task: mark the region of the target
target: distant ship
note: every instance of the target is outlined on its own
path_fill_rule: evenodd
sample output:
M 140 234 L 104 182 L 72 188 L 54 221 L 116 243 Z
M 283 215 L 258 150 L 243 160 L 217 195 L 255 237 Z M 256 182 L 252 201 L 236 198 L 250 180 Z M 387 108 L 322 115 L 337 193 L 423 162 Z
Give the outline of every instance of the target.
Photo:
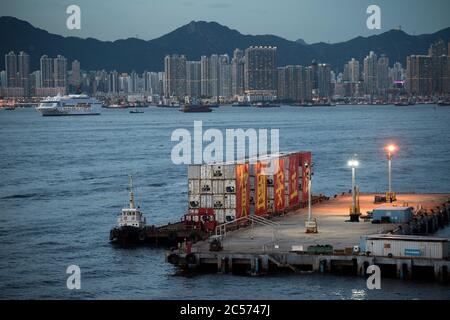
M 251 104 L 250 103 L 242 102 L 234 102 L 232 105 L 232 107 L 251 107 Z
M 99 108 L 103 105 L 99 101 L 84 94 L 78 94 L 76 95 L 66 95 L 64 96 L 58 95 L 54 97 L 49 97 L 43 100 L 36 109 L 38 111 L 44 116 L 73 116 L 96 115 L 100 115 Z
M 280 107 L 280 104 L 278 104 L 266 102 L 264 103 L 260 102 L 253 105 L 257 108 L 276 108 Z
M 213 111 L 210 107 L 209 105 L 196 105 L 186 104 L 180 107 L 180 111 L 187 113 L 194 113 L 203 112 L 203 113 L 207 112 L 211 112 Z

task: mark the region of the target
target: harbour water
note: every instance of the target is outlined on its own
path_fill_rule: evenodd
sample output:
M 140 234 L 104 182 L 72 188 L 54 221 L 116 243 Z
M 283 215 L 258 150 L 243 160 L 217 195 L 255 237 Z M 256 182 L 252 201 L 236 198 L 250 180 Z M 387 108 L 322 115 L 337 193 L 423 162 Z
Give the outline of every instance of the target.
M 102 116 L 42 118 L 34 109 L 0 110 L 0 298 L 53 298 L 116 299 L 120 298 L 165 299 L 450 299 L 449 285 L 382 279 L 382 290 L 368 291 L 362 278 L 312 275 L 259 277 L 255 278 L 224 275 L 179 275 L 172 266 L 164 262 L 164 251 L 146 248 L 122 249 L 111 246 L 108 241 L 109 230 L 116 222 L 116 216 L 127 202 L 127 175 L 134 175 L 137 200 L 150 223 L 161 224 L 178 220 L 187 208 L 187 167 L 173 165 L 169 156 L 175 143 L 169 139 L 175 128 L 193 129 L 193 120 L 202 120 L 204 128 L 263 128 L 280 130 L 280 149 L 284 151 L 309 150 L 313 152 L 315 170 L 313 192 L 330 195 L 350 190 L 351 174 L 345 163 L 356 153 L 361 164 L 356 175 L 362 192 L 375 192 L 386 190 L 387 163 L 383 147 L 388 142 L 395 142 L 400 148 L 393 161 L 393 188 L 399 192 L 436 193 L 450 192 L 450 108 L 427 105 L 406 107 L 382 106 L 359 106 L 303 108 L 285 107 L 269 110 L 250 108 L 220 108 L 206 114 L 185 114 L 173 109 L 148 108 L 143 114 L 131 114 L 126 110 L 102 110 Z M 66 267 L 74 264 L 81 268 L 81 290 L 67 290 L 66 285 Z M 439 235 L 450 237 L 449 229 Z

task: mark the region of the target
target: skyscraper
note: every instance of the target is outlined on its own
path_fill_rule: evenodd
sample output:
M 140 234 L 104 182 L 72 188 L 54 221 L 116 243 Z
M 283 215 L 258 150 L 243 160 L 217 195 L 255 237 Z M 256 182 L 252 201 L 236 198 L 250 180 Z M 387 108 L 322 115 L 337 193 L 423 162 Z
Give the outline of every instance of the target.
M 238 96 L 244 94 L 244 64 L 245 64 L 244 60 L 243 51 L 239 49 L 235 49 L 232 60 L 231 65 L 231 84 L 232 88 L 231 92 L 232 96 Z
M 284 67 L 278 68 L 278 91 L 277 95 L 278 99 L 293 102 L 305 101 L 305 94 L 304 71 L 304 67 L 297 65 L 290 65 Z
M 423 55 L 413 55 L 408 57 L 407 58 L 407 90 L 409 94 L 413 95 L 424 96 L 428 96 L 432 94 L 432 78 L 431 57 Z
M 368 56 L 365 57 L 364 62 L 364 80 L 365 90 L 366 94 L 371 95 L 376 95 L 377 93 L 377 66 L 378 59 L 376 54 L 372 51 L 371 51 Z
M 348 81 L 352 83 L 358 83 L 360 79 L 360 65 L 359 61 L 352 58 L 348 63 Z
M 43 55 L 40 60 L 41 82 L 42 80 L 41 87 L 44 88 L 48 88 L 53 87 L 54 80 L 53 63 L 53 59 L 48 57 L 47 55 Z
M 219 56 L 216 54 L 212 54 L 209 60 L 209 88 L 210 96 L 214 97 L 218 97 L 219 95 Z
M 201 96 L 208 97 L 212 94 L 210 94 L 209 77 L 210 71 L 209 62 L 209 58 L 206 56 L 201 56 Z
M 17 82 L 17 86 L 23 88 L 24 90 L 24 95 L 27 96 L 29 95 L 30 91 L 29 92 L 30 86 L 29 80 L 30 70 L 30 56 L 26 53 L 25 52 L 21 51 L 17 57 L 18 65 Z
M 71 74 L 69 82 L 69 84 L 75 87 L 78 87 L 80 84 L 81 78 L 80 63 L 78 60 L 74 60 L 71 65 Z
M 219 58 L 219 96 L 223 97 L 228 98 L 232 96 L 231 80 L 231 67 L 229 59 L 229 56 L 225 54 L 226 55 L 220 55 Z
M 187 61 L 186 64 L 186 93 L 191 97 L 197 97 L 201 96 L 201 61 Z
M 174 96 L 175 97 L 183 97 L 186 93 L 186 57 L 183 55 L 179 55 L 176 54 L 172 55 L 167 55 L 165 58 L 165 96 L 168 97 Z
M 329 64 L 324 64 L 320 63 L 322 64 L 318 64 L 318 96 L 321 98 L 326 98 L 326 99 L 330 98 L 331 94 L 332 94 L 331 85 L 331 68 Z
M 245 91 L 247 94 L 266 95 L 276 95 L 276 77 L 277 67 L 276 54 L 277 48 L 269 46 L 253 46 L 245 49 L 245 62 L 244 73 Z
M 59 55 L 53 60 L 54 64 L 54 87 L 63 88 L 67 86 L 67 61 L 65 57 L 61 55 Z
M 429 49 L 429 55 L 431 59 L 432 85 L 432 89 L 433 93 L 443 94 L 445 91 L 444 85 L 447 65 L 448 55 L 447 47 L 444 42 L 441 40 L 432 44 Z
M 5 55 L 6 79 L 6 87 L 17 87 L 17 59 L 16 54 L 12 51 Z
M 387 91 L 390 87 L 389 78 L 389 59 L 386 55 L 381 55 L 377 63 L 377 89 L 379 94 L 382 95 L 386 95 Z

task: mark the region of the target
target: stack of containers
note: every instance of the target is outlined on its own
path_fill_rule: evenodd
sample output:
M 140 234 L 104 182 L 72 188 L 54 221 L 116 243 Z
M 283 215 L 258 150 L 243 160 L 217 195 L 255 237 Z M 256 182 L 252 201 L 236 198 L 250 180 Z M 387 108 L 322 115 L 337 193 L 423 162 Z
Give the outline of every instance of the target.
M 237 164 L 233 163 L 194 165 L 188 166 L 189 189 L 188 193 L 189 201 L 189 213 L 196 214 L 201 209 L 214 209 L 217 223 L 225 223 L 249 215 L 268 216 L 281 213 L 298 208 L 301 203 L 307 202 L 308 192 L 307 172 L 310 166 L 306 168 L 303 164 L 311 162 L 311 152 L 298 152 L 265 157 L 254 163 Z M 267 171 L 271 162 L 274 170 Z
M 222 223 L 234 220 L 242 216 L 248 215 L 249 209 L 249 185 L 248 164 L 234 164 L 224 163 L 220 164 L 189 165 L 188 170 L 188 182 L 189 188 L 188 192 L 189 202 L 189 213 L 195 214 L 198 213 L 198 209 L 214 209 L 217 223 Z

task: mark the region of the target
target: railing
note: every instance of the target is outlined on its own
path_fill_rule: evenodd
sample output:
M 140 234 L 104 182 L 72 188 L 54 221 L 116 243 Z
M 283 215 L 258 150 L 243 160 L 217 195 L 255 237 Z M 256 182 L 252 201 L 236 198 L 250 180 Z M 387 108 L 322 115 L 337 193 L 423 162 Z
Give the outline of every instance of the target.
M 243 217 L 237 219 L 217 226 L 215 232 L 216 235 L 225 238 L 228 232 L 227 227 L 235 226 L 239 228 L 240 222 L 248 221 L 251 222 L 251 228 L 255 224 L 259 224 L 263 226 L 267 226 L 272 228 L 272 241 L 274 242 L 276 238 L 276 232 L 280 224 L 267 219 L 260 216 L 252 215 L 247 216 Z

